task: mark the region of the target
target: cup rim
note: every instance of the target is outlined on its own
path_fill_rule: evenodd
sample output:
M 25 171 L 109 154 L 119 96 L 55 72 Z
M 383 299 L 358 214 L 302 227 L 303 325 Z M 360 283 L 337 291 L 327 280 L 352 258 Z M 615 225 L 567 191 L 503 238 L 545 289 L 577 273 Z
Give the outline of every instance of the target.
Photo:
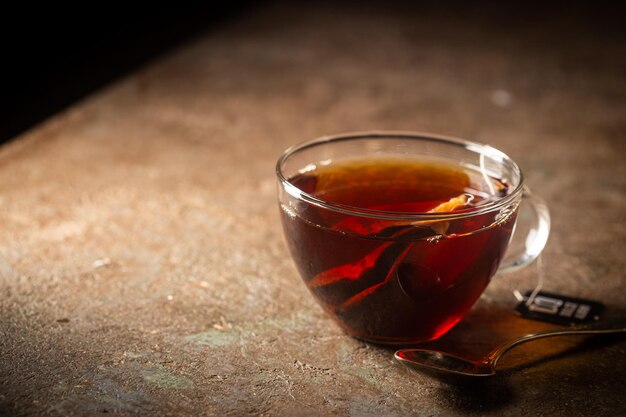
M 450 136 L 425 132 L 385 130 L 373 130 L 371 131 L 363 131 L 347 132 L 323 136 L 297 144 L 286 149 L 278 159 L 275 168 L 277 177 L 285 191 L 295 198 L 325 209 L 343 214 L 383 220 L 404 221 L 418 221 L 423 220 L 432 221 L 462 219 L 492 212 L 507 206 L 513 201 L 520 197 L 524 188 L 524 176 L 516 162 L 505 153 L 489 145 Z M 519 178 L 519 182 L 513 190 L 508 195 L 478 207 L 452 212 L 430 213 L 424 212 L 408 213 L 367 209 L 345 204 L 337 203 L 317 197 L 300 189 L 289 181 L 282 172 L 283 165 L 290 157 L 298 152 L 314 147 L 330 143 L 354 140 L 377 139 L 408 139 L 435 142 L 460 147 L 479 154 L 485 155 L 502 163 L 508 163 Z

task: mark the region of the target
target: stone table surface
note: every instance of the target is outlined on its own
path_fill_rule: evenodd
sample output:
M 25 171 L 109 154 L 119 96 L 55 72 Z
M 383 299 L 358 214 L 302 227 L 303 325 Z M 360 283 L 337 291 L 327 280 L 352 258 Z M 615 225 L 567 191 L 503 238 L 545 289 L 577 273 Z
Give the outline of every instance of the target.
M 466 9 L 454 14 L 440 8 L 309 5 L 265 3 L 240 18 L 206 34 L 50 119 L 0 149 L 0 415 L 299 415 L 378 416 L 521 415 L 604 416 L 625 415 L 626 362 L 624 337 L 546 339 L 510 353 L 496 377 L 479 381 L 446 381 L 408 369 L 392 360 L 392 351 L 345 337 L 308 294 L 288 256 L 279 222 L 275 193 L 274 162 L 284 147 L 333 132 L 375 129 L 430 131 L 487 142 L 511 155 L 525 171 L 527 183 L 550 204 L 553 220 L 552 234 L 542 258 L 547 290 L 604 301 L 609 318 L 624 319 L 626 292 L 624 284 L 626 229 L 626 56 L 623 39 L 609 30 L 591 29 L 568 13 L 531 21 L 502 11 L 483 14 Z M 511 275 L 497 276 L 466 320 L 433 345 L 478 356 L 505 339 L 552 325 L 514 317 L 512 290 L 533 288 L 538 269 L 532 267 Z

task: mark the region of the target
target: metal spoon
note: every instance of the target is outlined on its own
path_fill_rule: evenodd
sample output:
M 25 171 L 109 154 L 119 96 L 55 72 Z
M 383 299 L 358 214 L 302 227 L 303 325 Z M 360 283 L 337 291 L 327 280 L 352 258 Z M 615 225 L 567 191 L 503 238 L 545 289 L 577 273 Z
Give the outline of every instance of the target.
M 475 361 L 459 357 L 452 354 L 440 351 L 423 349 L 402 349 L 397 351 L 394 356 L 401 363 L 420 369 L 460 375 L 481 377 L 492 376 L 496 373 L 495 367 L 499 359 L 508 351 L 514 347 L 523 343 L 543 338 L 558 336 L 593 334 L 606 334 L 626 332 L 626 327 L 617 328 L 576 328 L 545 331 L 527 334 L 499 346 L 482 359 Z

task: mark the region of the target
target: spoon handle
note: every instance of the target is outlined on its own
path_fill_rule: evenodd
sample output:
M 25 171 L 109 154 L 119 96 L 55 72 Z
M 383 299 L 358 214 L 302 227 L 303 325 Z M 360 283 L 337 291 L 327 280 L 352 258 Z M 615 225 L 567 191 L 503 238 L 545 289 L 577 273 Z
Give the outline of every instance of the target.
M 512 348 L 524 343 L 531 341 L 549 337 L 572 335 L 599 334 L 606 334 L 626 332 L 626 327 L 606 328 L 598 328 L 591 327 L 587 328 L 574 328 L 554 330 L 550 330 L 532 333 L 524 335 L 505 343 L 494 350 L 485 358 L 484 363 L 491 363 L 494 367 L 501 356 Z

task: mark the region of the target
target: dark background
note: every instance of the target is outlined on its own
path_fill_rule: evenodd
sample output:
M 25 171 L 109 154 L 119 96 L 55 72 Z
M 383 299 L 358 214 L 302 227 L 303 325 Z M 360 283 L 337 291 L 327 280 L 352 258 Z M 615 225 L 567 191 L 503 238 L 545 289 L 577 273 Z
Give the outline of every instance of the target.
M 258 2 L 237 0 L 225 2 L 206 2 L 194 5 L 160 5 L 156 1 L 148 6 L 114 6 L 109 3 L 80 3 L 76 5 L 30 5 L 10 8 L 0 7 L 1 70 L 0 93 L 0 143 L 4 142 L 115 79 L 164 53 L 203 31 L 209 30 L 235 18 Z
M 1 64 L 0 81 L 0 143 L 7 141 L 50 116 L 115 79 L 135 69 L 198 34 L 238 18 L 264 1 L 238 0 L 226 2 L 206 2 L 200 5 L 160 5 L 153 3 L 149 7 L 131 6 L 113 6 L 109 3 L 69 6 L 39 6 L 31 5 L 10 9 L 4 6 L 0 13 Z M 591 37 L 599 32 L 623 38 L 626 16 L 616 2 L 526 2 L 522 3 L 502 2 L 421 2 L 406 3 L 412 12 L 437 13 L 452 13 L 469 18 L 487 14 L 495 19 L 514 16 L 516 21 L 529 23 L 559 15 L 565 15 L 574 22 L 573 30 L 587 32 Z M 394 1 L 392 7 L 402 7 L 405 3 Z M 362 2 L 353 2 L 355 8 Z M 563 33 L 559 36 L 567 37 L 569 33 Z

